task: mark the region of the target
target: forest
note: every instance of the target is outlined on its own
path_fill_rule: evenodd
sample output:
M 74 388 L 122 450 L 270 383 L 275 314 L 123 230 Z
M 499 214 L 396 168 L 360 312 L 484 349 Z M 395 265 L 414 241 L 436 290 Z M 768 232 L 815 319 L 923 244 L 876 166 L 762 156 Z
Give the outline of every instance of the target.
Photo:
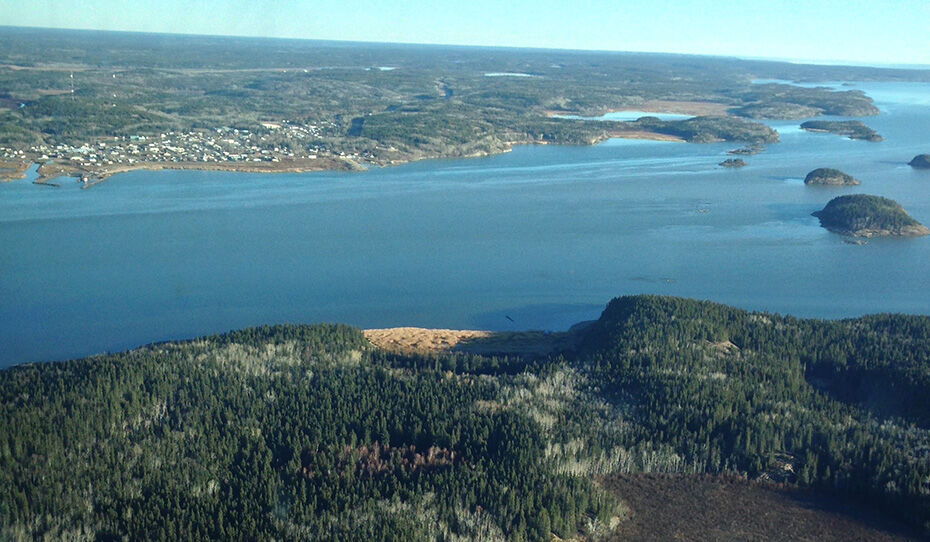
M 598 320 L 578 330 L 572 348 L 535 358 L 464 354 L 397 354 L 374 348 L 357 329 L 340 325 L 267 325 L 188 341 L 154 344 L 126 352 L 63 362 L 27 364 L 0 371 L 0 464 L 2 539 L 347 539 L 526 540 L 607 536 L 627 519 L 623 495 L 607 491 L 601 480 L 618 474 L 721 475 L 781 486 L 808 488 L 863 503 L 927 535 L 930 525 L 930 316 L 878 315 L 838 321 L 804 320 L 679 298 L 636 296 L 612 299 Z

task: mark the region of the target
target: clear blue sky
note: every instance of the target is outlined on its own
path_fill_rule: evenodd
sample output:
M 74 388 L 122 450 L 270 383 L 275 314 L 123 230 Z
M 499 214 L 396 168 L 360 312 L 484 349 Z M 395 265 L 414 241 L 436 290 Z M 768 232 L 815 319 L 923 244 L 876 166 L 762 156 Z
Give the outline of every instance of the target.
M 930 64 L 930 38 L 926 32 L 930 17 L 930 0 L 741 0 L 575 0 L 461 0 L 454 2 L 418 0 L 105 0 L 0 0 L 0 24 L 26 26 L 372 41 L 487 45 L 668 52 L 888 64 Z

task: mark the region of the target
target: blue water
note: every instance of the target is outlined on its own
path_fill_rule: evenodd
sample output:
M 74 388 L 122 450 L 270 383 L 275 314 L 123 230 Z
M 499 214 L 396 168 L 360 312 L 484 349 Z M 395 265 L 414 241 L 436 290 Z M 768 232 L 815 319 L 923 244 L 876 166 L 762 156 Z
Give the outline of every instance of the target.
M 0 186 L 0 365 L 75 357 L 167 339 L 192 337 L 261 323 L 335 321 L 366 327 L 412 326 L 505 329 L 564 329 L 577 321 L 595 318 L 609 299 L 620 294 L 650 293 L 679 295 L 801 316 L 836 317 L 882 312 L 930 313 L 930 238 L 872 240 L 858 247 L 820 228 L 811 214 L 836 195 L 859 192 L 883 195 L 899 201 L 917 219 L 930 225 L 930 172 L 913 170 L 905 164 L 916 154 L 930 151 L 930 85 L 910 84 L 856 85 L 875 97 L 883 115 L 864 120 L 886 138 L 878 144 L 797 130 L 800 121 L 771 123 L 782 133 L 782 142 L 746 159 L 748 166 L 734 171 L 716 166 L 735 145 L 612 140 L 593 147 L 518 147 L 512 153 L 481 159 L 429 161 L 359 173 L 261 174 L 177 171 L 126 173 L 84 191 L 68 178 L 56 189 L 17 180 Z M 815 167 L 837 167 L 863 180 L 859 188 L 806 188 L 800 179 Z

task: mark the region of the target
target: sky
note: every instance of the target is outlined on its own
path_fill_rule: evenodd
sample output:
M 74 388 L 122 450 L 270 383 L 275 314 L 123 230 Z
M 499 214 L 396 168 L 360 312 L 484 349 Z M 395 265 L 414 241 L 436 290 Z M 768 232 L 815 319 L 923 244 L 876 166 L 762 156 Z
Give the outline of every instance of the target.
M 843 62 L 861 64 L 930 64 L 930 41 L 925 30 L 930 17 L 930 0 L 634 0 L 461 0 L 454 2 L 439 0 L 71 0 L 0 0 L 0 25 L 22 26 L 386 42 L 452 44 L 684 53 L 823 62 Z

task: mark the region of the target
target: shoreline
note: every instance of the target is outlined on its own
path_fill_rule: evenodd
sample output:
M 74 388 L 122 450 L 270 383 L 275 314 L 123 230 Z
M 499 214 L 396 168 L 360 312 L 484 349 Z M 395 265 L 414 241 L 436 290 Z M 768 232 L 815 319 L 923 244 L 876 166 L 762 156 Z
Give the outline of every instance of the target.
M 170 162 L 142 161 L 130 164 L 121 163 L 105 165 L 101 164 L 78 165 L 66 159 L 55 161 L 0 162 L 0 183 L 25 179 L 32 164 L 38 165 L 36 178 L 32 180 L 33 184 L 54 187 L 61 186 L 53 181 L 62 177 L 76 178 L 82 189 L 91 188 L 117 174 L 141 170 L 149 171 L 172 170 L 213 171 L 252 173 L 301 173 L 323 171 L 362 171 L 372 167 L 386 167 L 411 163 L 424 160 L 472 158 L 493 156 L 511 151 L 516 145 L 547 145 L 553 143 L 543 140 L 499 141 L 499 148 L 458 155 L 440 155 L 412 152 L 410 156 L 369 162 L 359 162 L 350 157 L 332 156 L 313 158 L 294 158 L 272 162 L 235 161 L 213 162 L 189 161 Z M 707 115 L 725 115 L 730 105 L 712 102 L 660 100 L 648 100 L 641 103 L 608 110 L 614 112 L 642 109 L 659 113 L 672 113 L 698 116 Z M 668 134 L 639 129 L 624 130 L 614 126 L 580 145 L 595 145 L 612 138 L 667 142 L 688 142 L 683 138 Z M 544 114 L 549 117 L 572 112 L 548 110 Z
M 72 177 L 83 183 L 82 189 L 90 188 L 117 174 L 143 170 L 148 171 L 175 170 L 208 171 L 216 171 L 250 173 L 298 173 L 318 171 L 356 171 L 364 169 L 357 163 L 348 159 L 302 159 L 274 162 L 140 162 L 133 164 L 121 164 L 97 170 L 54 162 L 40 163 L 37 171 L 38 175 L 33 184 L 56 186 L 51 181 L 64 177 Z
M 385 163 L 360 163 L 348 158 L 341 157 L 293 159 L 275 162 L 141 162 L 133 164 L 117 164 L 97 169 L 53 161 L 17 163 L 16 171 L 21 173 L 17 178 L 0 177 L 0 182 L 5 182 L 25 179 L 27 170 L 34 164 L 38 165 L 37 176 L 32 182 L 33 184 L 57 187 L 55 180 L 64 177 L 76 178 L 78 182 L 83 182 L 82 189 L 90 188 L 105 181 L 114 175 L 135 171 L 187 170 L 194 171 L 217 171 L 247 173 L 299 173 L 325 171 L 365 171 L 369 166 L 386 167 L 402 165 L 425 160 L 462 159 L 489 157 L 511 152 L 513 147 L 523 145 L 550 145 L 553 143 L 541 141 L 507 141 L 501 149 L 488 152 L 477 152 L 469 155 L 455 156 L 422 155 L 404 159 L 395 159 Z M 669 142 L 688 142 L 680 137 L 660 133 L 638 130 L 613 130 L 593 139 L 583 146 L 593 146 L 609 139 L 632 139 Z

